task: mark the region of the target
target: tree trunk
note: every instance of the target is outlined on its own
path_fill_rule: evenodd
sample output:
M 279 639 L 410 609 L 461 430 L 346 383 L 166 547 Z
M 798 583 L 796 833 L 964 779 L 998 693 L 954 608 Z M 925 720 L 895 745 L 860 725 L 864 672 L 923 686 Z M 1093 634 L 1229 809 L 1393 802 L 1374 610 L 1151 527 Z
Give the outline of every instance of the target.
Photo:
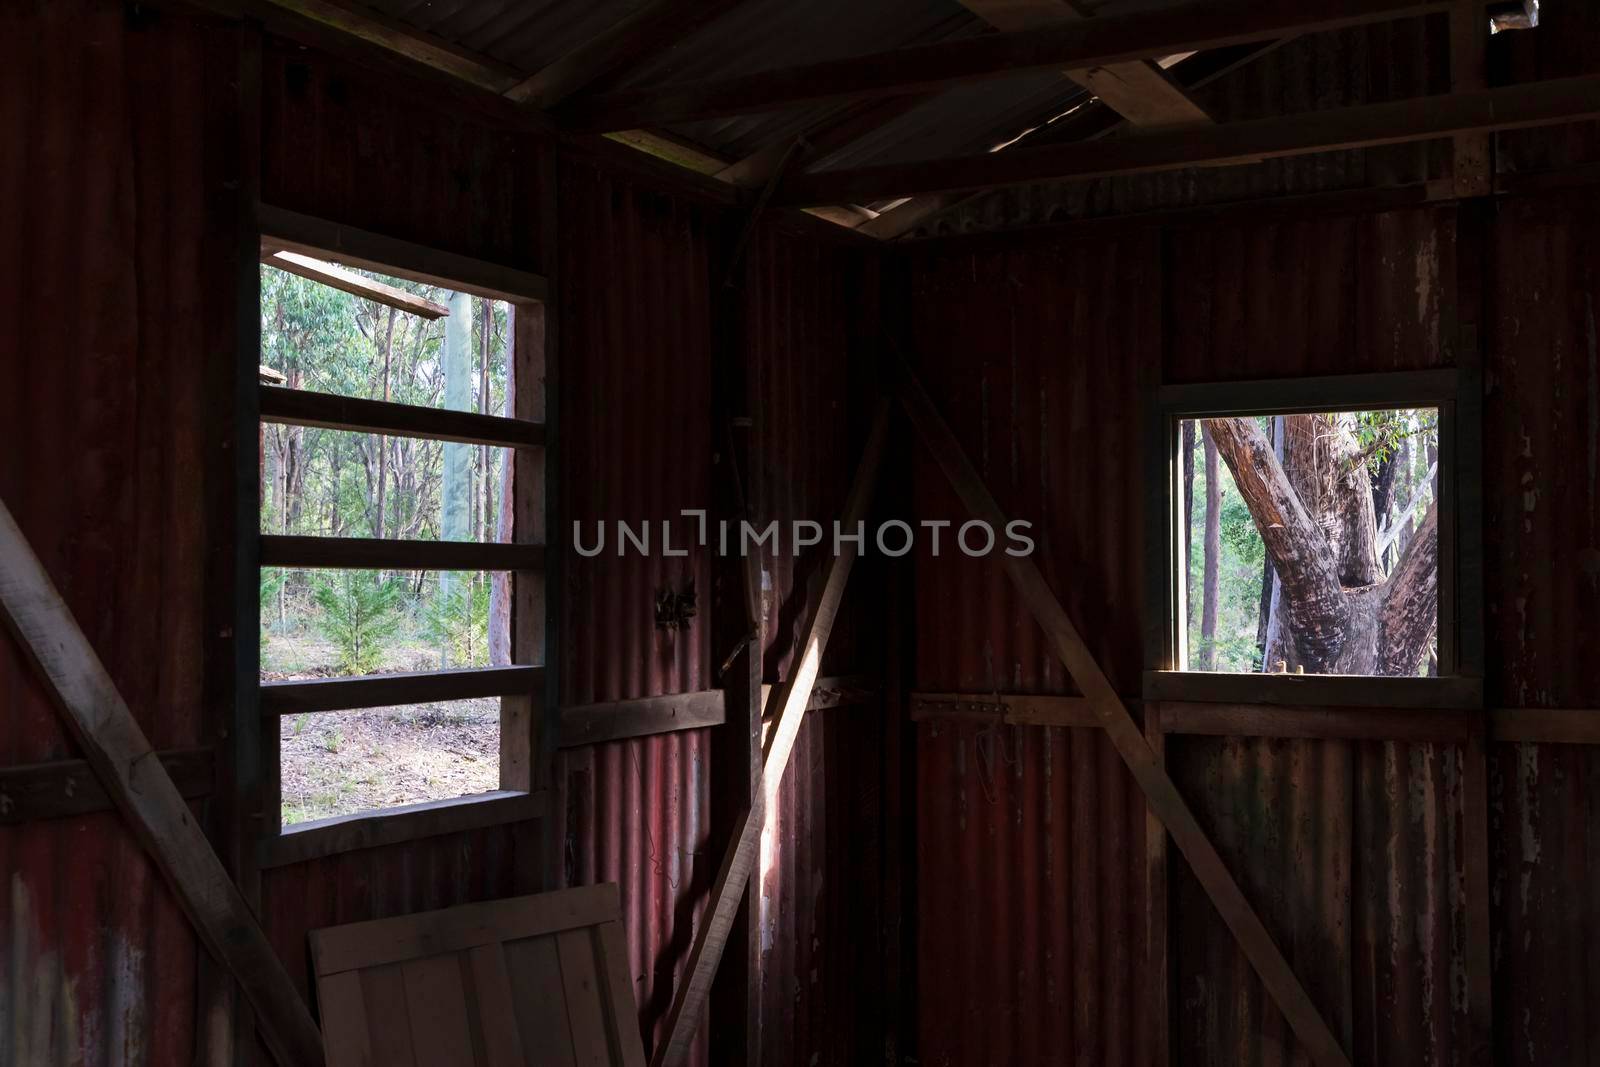
M 1217 601 L 1219 589 L 1221 494 L 1217 444 L 1208 428 L 1203 433 L 1205 461 L 1206 492 L 1204 546 L 1203 599 L 1197 669 L 1211 672 L 1216 669 L 1216 639 Z
M 379 436 L 376 441 L 378 454 L 377 461 L 376 508 L 373 525 L 375 538 L 384 538 L 385 523 L 387 469 L 387 446 L 383 437 Z M 387 323 L 382 353 L 383 367 L 383 401 L 391 401 L 391 376 L 395 309 L 391 307 L 388 311 Z
M 513 662 L 510 633 L 511 613 L 511 574 L 504 572 L 494 572 L 491 576 L 488 630 L 490 662 L 495 665 L 508 665 Z M 505 449 L 501 461 L 499 506 L 497 520 L 497 540 L 508 543 L 513 537 L 514 503 L 513 449 Z M 509 417 L 515 414 L 515 395 L 517 387 L 514 348 L 516 307 L 508 307 L 508 351 L 504 409 L 503 414 Z
M 1209 419 L 1207 426 L 1253 517 L 1281 584 L 1285 619 L 1299 663 L 1310 673 L 1413 675 L 1419 671 L 1436 625 L 1437 544 L 1434 510 L 1399 562 L 1392 578 L 1385 580 L 1377 564 L 1375 520 L 1370 479 L 1353 437 L 1335 416 L 1287 416 L 1286 462 L 1315 504 L 1308 507 L 1254 419 Z
M 1185 535 L 1182 578 L 1187 622 L 1191 625 L 1195 619 L 1196 603 L 1192 588 L 1191 571 L 1194 519 L 1194 487 L 1197 439 L 1197 423 L 1193 420 L 1185 420 L 1182 425 L 1183 471 L 1183 503 Z
M 472 299 L 466 293 L 451 293 L 448 306 L 450 313 L 446 319 L 442 359 L 445 384 L 444 408 L 465 412 L 471 409 L 472 379 L 471 368 L 472 326 Z M 471 463 L 473 446 L 457 442 L 445 442 L 443 446 L 443 476 L 441 482 L 441 541 L 465 541 L 471 538 L 471 506 L 472 502 Z M 459 586 L 458 576 L 448 571 L 440 571 L 439 590 L 446 604 Z M 449 641 L 441 642 L 441 664 L 449 667 Z
M 1252 419 L 1232 418 L 1207 420 L 1207 429 L 1233 474 L 1234 481 L 1251 512 L 1283 586 L 1286 604 L 1285 621 L 1293 640 L 1300 664 L 1310 673 L 1330 673 L 1346 640 L 1350 624 L 1350 607 L 1340 583 L 1336 559 L 1321 526 L 1314 521 L 1274 455 L 1271 444 Z M 1291 425 L 1298 416 L 1286 419 L 1286 442 L 1293 442 L 1298 429 Z

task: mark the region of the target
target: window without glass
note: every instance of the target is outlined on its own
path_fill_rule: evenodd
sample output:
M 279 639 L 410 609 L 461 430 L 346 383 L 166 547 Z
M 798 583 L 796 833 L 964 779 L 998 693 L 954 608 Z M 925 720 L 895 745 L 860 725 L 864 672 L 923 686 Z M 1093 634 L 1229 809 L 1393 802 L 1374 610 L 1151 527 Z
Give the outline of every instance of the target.
M 1184 659 L 1179 669 L 1236 673 L 1290 673 L 1380 676 L 1438 675 L 1438 592 L 1439 414 L 1435 408 L 1268 414 L 1180 420 L 1179 432 L 1182 491 L 1179 520 L 1184 558 Z
M 276 717 L 282 824 L 303 825 L 326 817 L 527 787 L 526 780 L 507 781 L 501 767 L 528 768 L 527 756 L 503 760 L 502 743 L 528 745 L 527 722 L 542 623 L 529 618 L 514 626 L 519 582 L 532 594 L 522 610 L 541 612 L 536 529 L 515 527 L 539 510 L 515 499 L 519 453 L 541 450 L 543 428 L 515 403 L 516 315 L 535 308 L 279 248 L 264 239 L 261 275 L 260 586 L 262 711 Z M 522 492 L 539 493 L 540 478 L 530 477 Z M 501 729 L 508 713 L 516 729 Z

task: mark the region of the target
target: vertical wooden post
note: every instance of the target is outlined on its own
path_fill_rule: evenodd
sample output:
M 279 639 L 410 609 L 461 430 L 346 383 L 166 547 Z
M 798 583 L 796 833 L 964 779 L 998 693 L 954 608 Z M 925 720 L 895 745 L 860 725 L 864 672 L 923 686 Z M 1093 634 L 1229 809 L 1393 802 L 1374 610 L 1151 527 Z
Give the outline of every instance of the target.
M 1152 809 L 1147 808 L 1145 834 L 1146 945 L 1149 1048 L 1149 1067 L 1168 1067 L 1171 1063 L 1171 978 L 1169 960 L 1168 836 L 1165 825 Z M 1159 703 L 1151 702 L 1144 705 L 1144 734 L 1158 767 L 1165 769 L 1165 735 L 1161 726 Z
M 770 700 L 778 716 L 765 750 L 761 788 L 751 809 L 742 815 L 715 879 L 706 912 L 699 926 L 684 977 L 680 980 L 665 1025 L 665 1039 L 652 1055 L 652 1067 L 674 1067 L 685 1059 L 731 931 L 734 916 L 756 861 L 767 793 L 781 781 L 805 713 L 852 567 L 859 552 L 857 544 L 847 542 L 823 563 L 818 601 L 811 607 L 789 674 L 773 689 Z M 889 414 L 886 402 L 878 410 L 840 522 L 842 528 L 853 532 L 864 520 L 875 488 L 887 437 Z
M 712 612 L 713 649 L 730 657 L 723 679 L 726 724 L 714 733 L 714 841 L 725 845 L 736 832 L 738 815 L 756 804 L 761 782 L 762 657 L 765 646 L 761 559 L 757 551 L 747 556 L 731 555 L 716 558 Z M 730 283 L 713 288 L 714 340 L 712 395 L 715 499 L 707 541 L 717 544 L 716 521 L 728 522 L 731 545 L 737 545 L 738 522 L 759 517 L 761 466 L 759 443 L 761 374 L 750 331 L 749 286 L 737 283 L 753 269 L 748 258 L 739 269 L 736 248 L 729 246 L 728 264 L 713 264 L 710 274 Z M 711 1034 L 713 1062 L 760 1065 L 762 1039 L 759 881 L 749 880 L 730 929 L 727 965 L 718 971 L 711 996 L 711 1010 L 718 1023 Z
M 1482 0 L 1461 0 L 1450 14 L 1450 68 L 1453 93 L 1487 88 L 1486 57 L 1488 34 L 1488 17 Z M 1493 172 L 1493 134 L 1489 133 L 1460 134 L 1453 141 L 1453 181 L 1456 197 L 1463 198 L 1486 196 L 1492 192 Z
M 1465 884 L 1466 932 L 1465 953 L 1469 1034 L 1468 1062 L 1476 1067 L 1489 1067 L 1493 1062 L 1492 949 L 1490 896 L 1491 892 L 1490 831 L 1488 800 L 1487 728 L 1487 712 L 1462 749 L 1462 804 L 1463 872 Z
M 1151 750 L 1141 731 L 1031 557 L 997 556 L 1027 607 L 1044 630 L 1053 647 L 1147 799 L 1150 811 L 1161 819 L 1313 1063 L 1323 1067 L 1350 1067 L 1350 1060 L 1190 808 Z M 898 392 L 908 415 L 970 513 L 999 531 L 1009 521 L 919 381 L 902 365 Z

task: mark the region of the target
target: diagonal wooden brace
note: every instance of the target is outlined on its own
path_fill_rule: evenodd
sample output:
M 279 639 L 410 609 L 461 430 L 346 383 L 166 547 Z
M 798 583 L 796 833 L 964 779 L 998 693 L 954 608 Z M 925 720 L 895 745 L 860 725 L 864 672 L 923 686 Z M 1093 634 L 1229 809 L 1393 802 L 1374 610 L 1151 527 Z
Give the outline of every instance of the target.
M 781 780 L 805 714 L 857 550 L 853 543 L 825 560 L 820 595 L 808 619 L 789 675 L 772 691 L 768 704 L 781 710 L 768 742 L 762 770 L 762 788 L 755 794 L 751 808 L 741 816 L 720 867 L 683 976 L 666 1020 L 665 1037 L 652 1056 L 652 1067 L 672 1067 L 684 1061 L 700 1018 L 757 854 L 767 800 Z M 845 530 L 855 530 L 867 514 L 883 456 L 889 418 L 887 401 L 879 407 L 840 521 Z
M 8 509 L 0 502 L 0 613 L 41 675 L 107 793 L 120 808 L 170 884 L 208 950 L 228 968 L 256 1012 L 261 1034 L 279 1063 L 287 1067 L 316 1067 L 324 1062 L 321 1033 L 248 906 L 195 821 L 187 804 L 165 769 Z
M 1313 1062 L 1322 1067 L 1351 1067 L 1346 1054 L 1156 756 L 1118 694 L 1094 658 L 1031 557 L 1000 556 L 1008 574 L 1145 795 L 1150 810 L 1167 829 Z M 1008 520 L 919 381 L 903 364 L 897 366 L 899 398 L 909 417 L 972 516 L 987 522 L 995 529 L 1004 529 Z

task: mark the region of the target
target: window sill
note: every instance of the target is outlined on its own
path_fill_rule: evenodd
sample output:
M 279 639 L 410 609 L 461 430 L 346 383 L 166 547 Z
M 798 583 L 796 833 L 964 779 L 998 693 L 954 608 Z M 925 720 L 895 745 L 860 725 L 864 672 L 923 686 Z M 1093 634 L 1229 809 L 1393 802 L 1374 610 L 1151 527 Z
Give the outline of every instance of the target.
M 496 791 L 482 794 L 421 803 L 312 821 L 287 828 L 279 835 L 261 840 L 257 847 L 257 865 L 263 869 L 290 865 L 336 854 L 544 817 L 547 806 L 547 792 Z
M 1281 674 L 1233 674 L 1187 671 L 1151 671 L 1144 674 L 1143 694 L 1146 701 L 1208 702 L 1307 706 L 1370 707 L 1401 709 L 1475 709 L 1483 707 L 1483 680 L 1461 676 L 1438 678 L 1406 678 Z

